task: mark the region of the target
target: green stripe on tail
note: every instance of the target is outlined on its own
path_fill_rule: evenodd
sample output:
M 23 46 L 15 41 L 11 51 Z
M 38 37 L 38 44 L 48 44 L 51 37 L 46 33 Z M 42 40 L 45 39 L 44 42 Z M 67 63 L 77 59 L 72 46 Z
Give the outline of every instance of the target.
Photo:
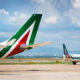
M 26 31 L 33 23 L 34 22 L 35 22 L 31 36 L 29 42 L 30 46 L 32 44 L 34 44 L 34 42 L 36 35 L 39 25 L 42 15 L 43 14 L 33 14 L 29 19 L 21 28 L 16 34 L 12 36 L 9 40 L 10 42 L 12 39 L 16 39 L 16 40 L 12 46 L 7 46 L 7 47 L 2 49 L 0 52 L 0 57 L 4 56 L 11 48 L 18 40 Z

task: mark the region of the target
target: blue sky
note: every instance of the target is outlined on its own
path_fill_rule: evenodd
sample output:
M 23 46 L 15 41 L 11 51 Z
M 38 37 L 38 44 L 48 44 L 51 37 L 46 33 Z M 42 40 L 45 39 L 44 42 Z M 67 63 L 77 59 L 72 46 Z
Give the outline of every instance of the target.
M 69 49 L 69 50 L 73 51 L 76 50 L 80 50 L 80 0 L 0 0 L 0 42 L 7 39 L 17 31 L 27 20 L 33 13 L 39 13 L 43 14 L 43 15 L 38 32 L 35 42 L 36 43 L 48 41 L 53 41 L 53 44 L 47 45 L 49 47 L 53 47 L 62 49 L 62 44 L 65 43 Z

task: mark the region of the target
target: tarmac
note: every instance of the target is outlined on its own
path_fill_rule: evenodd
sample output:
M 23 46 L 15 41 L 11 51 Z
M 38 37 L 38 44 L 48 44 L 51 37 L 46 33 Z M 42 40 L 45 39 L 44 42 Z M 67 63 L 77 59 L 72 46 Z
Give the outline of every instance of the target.
M 0 80 L 80 80 L 80 64 L 75 65 L 69 64 L 31 64 L 29 65 L 0 65 Z

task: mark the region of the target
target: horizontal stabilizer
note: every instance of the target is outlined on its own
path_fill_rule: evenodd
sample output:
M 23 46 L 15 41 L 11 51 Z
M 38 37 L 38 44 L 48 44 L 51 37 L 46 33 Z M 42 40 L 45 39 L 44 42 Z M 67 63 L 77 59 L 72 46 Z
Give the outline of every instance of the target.
M 27 49 L 34 48 L 45 45 L 52 43 L 51 41 L 47 41 L 49 42 L 40 43 L 32 45 L 25 46 L 21 46 L 22 49 Z

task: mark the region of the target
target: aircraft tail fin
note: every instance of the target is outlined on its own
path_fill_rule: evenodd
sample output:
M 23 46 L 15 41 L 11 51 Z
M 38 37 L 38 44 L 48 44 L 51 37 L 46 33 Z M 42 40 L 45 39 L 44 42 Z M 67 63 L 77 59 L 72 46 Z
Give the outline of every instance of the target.
M 8 46 L 6 50 L 3 48 L 3 50 L 1 51 L 2 54 L 0 55 L 0 57 L 4 58 L 4 57 L 11 56 L 20 53 L 20 52 L 23 52 L 23 50 L 20 49 L 20 47 L 21 45 L 33 45 L 34 43 L 37 32 L 38 31 L 39 25 L 40 24 L 41 18 L 42 17 L 42 14 L 34 14 L 27 20 L 27 22 L 20 28 L 18 32 L 15 34 L 8 40 L 8 43 L 10 46 Z M 5 52 L 3 53 L 3 51 Z M 14 40 L 14 39 L 16 39 Z M 14 43 L 13 42 L 14 42 Z M 13 43 L 13 44 L 12 43 Z M 12 45 L 11 44 L 12 44 Z
M 66 58 L 71 59 L 71 56 L 70 56 L 66 47 L 64 43 L 63 46 L 63 48 L 64 54 Z
M 40 22 L 42 16 L 42 14 L 34 14 L 28 19 L 28 21 L 20 28 L 20 30 L 14 35 L 10 39 L 9 41 L 13 39 L 16 39 L 16 41 L 15 42 L 18 42 L 21 41 L 22 44 L 27 44 L 27 45 L 31 45 L 34 44 L 34 42 Z M 23 39 L 23 41 L 21 41 Z M 24 38 L 24 39 L 23 38 Z

